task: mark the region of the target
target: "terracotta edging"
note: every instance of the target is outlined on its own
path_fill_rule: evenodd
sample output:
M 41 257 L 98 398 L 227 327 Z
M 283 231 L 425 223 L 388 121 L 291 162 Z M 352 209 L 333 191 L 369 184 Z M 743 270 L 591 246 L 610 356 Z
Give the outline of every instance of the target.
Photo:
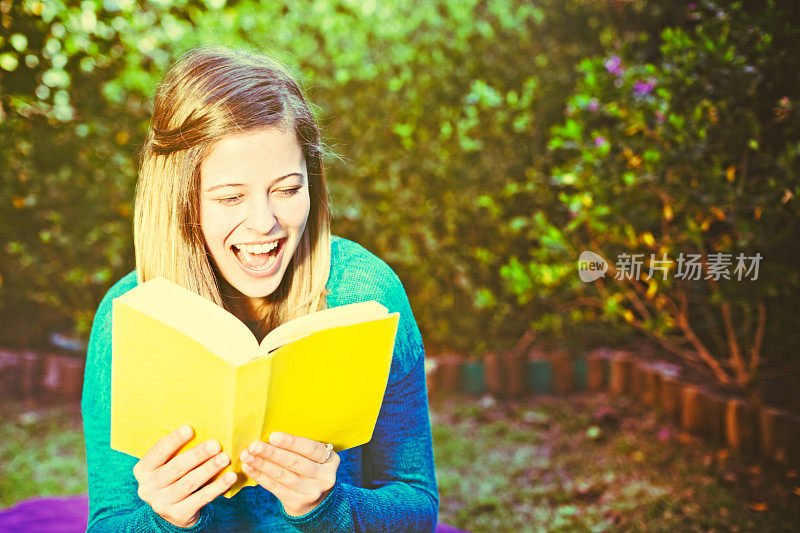
M 28 351 L 15 352 L 10 350 L 0 350 L 0 397 L 21 400 L 28 402 L 62 402 L 79 401 L 81 397 L 85 364 L 85 357 Z
M 608 387 L 609 392 L 616 394 L 625 394 L 631 392 L 631 380 L 633 365 L 633 358 L 631 353 L 626 351 L 617 350 L 612 353 L 610 361 L 610 375 Z
M 757 455 L 780 464 L 800 466 L 800 415 L 771 406 L 761 406 L 743 398 L 731 397 L 699 384 L 685 381 L 681 376 L 679 367 L 662 361 L 639 361 L 632 352 L 624 350 L 595 349 L 587 353 L 585 358 L 572 359 L 564 350 L 547 354 L 534 347 L 527 355 L 486 353 L 484 357 L 486 392 L 498 398 L 516 397 L 525 394 L 563 394 L 579 389 L 629 395 L 660 411 L 673 423 L 685 430 L 741 453 L 752 456 Z M 457 379 L 462 358 L 455 354 L 444 354 L 436 359 L 435 381 L 429 375 L 429 392 L 453 392 L 464 389 Z M 577 372 L 585 372 L 585 378 L 578 378 Z
M 606 349 L 601 348 L 590 351 L 586 356 L 587 372 L 587 385 L 589 391 L 596 392 L 606 391 L 610 371 L 609 364 L 610 351 Z
M 516 353 L 512 351 L 501 354 L 501 361 L 503 376 L 504 377 L 503 384 L 506 396 L 513 398 L 523 396 L 528 392 L 527 387 L 527 356 L 523 353 Z

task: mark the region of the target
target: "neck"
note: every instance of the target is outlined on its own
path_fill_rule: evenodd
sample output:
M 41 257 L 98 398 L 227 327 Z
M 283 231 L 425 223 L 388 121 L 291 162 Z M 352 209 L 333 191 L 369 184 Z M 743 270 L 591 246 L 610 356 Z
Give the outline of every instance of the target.
M 246 296 L 240 292 L 223 279 L 220 281 L 220 291 L 226 308 L 230 311 L 243 322 L 247 324 L 258 321 L 264 318 L 264 303 L 265 299 L 261 297 L 250 297 Z

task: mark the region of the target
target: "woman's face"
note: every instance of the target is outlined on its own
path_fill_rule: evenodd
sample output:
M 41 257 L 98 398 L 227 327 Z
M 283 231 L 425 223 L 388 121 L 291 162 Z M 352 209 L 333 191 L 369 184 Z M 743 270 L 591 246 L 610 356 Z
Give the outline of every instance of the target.
M 271 127 L 253 132 L 226 136 L 214 144 L 200 166 L 200 223 L 206 246 L 222 276 L 234 288 L 254 302 L 270 294 L 278 287 L 304 231 L 310 208 L 306 165 L 301 148 L 293 131 Z

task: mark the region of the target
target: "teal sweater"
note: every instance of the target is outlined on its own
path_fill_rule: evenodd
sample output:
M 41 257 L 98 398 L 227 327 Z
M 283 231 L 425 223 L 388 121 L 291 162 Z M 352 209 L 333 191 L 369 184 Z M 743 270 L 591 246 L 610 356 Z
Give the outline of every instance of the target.
M 386 264 L 359 245 L 349 240 L 333 237 L 331 245 L 331 265 L 327 301 L 329 308 L 372 299 L 401 314 L 388 385 L 372 439 L 368 444 L 340 452 L 341 461 L 333 490 L 317 508 L 300 517 L 291 517 L 284 512 L 279 500 L 260 486 L 246 487 L 229 499 L 220 496 L 202 509 L 199 522 L 190 528 L 178 528 L 162 519 L 137 496 L 138 485 L 132 473 L 137 458 L 112 450 L 109 445 L 110 421 L 111 301 L 137 285 L 135 272 L 130 273 L 113 286 L 102 301 L 95 316 L 88 350 L 82 403 L 88 471 L 90 506 L 88 532 L 228 531 L 233 532 L 298 531 L 331 533 L 341 531 L 433 531 L 436 525 L 439 500 L 435 476 L 424 367 L 424 350 L 421 337 L 404 290 L 396 275 Z

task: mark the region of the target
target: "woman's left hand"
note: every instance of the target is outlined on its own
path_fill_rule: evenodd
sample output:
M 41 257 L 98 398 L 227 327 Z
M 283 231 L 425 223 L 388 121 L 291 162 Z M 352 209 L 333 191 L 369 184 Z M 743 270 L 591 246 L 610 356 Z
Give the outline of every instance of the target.
M 280 500 L 287 514 L 294 517 L 304 515 L 318 506 L 332 490 L 335 483 L 340 459 L 336 452 L 332 451 L 327 459 L 328 449 L 324 443 L 305 438 L 277 432 L 273 432 L 269 438 L 269 443 L 256 441 L 240 454 L 244 472 Z

